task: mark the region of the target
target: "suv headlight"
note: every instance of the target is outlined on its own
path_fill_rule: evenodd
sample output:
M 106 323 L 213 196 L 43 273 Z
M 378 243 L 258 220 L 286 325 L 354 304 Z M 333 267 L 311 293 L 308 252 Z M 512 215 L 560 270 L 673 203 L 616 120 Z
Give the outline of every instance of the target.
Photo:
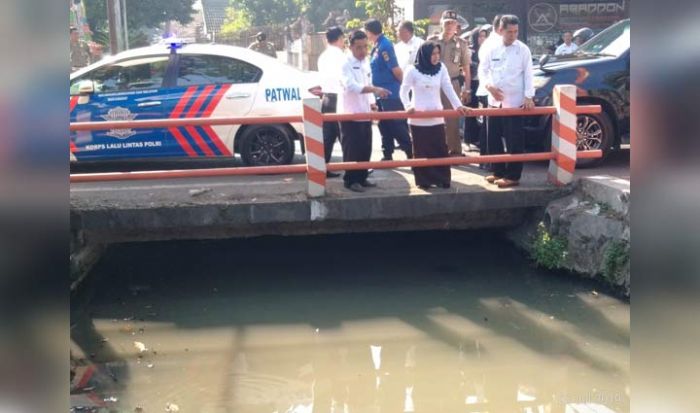
M 533 83 L 533 85 L 535 89 L 539 89 L 546 86 L 549 82 L 551 79 L 551 77 L 545 76 L 534 76 Z

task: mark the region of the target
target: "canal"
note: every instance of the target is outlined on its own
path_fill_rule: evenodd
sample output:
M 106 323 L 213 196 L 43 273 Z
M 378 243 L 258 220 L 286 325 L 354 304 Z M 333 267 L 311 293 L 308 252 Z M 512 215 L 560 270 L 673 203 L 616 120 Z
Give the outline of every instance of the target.
M 498 232 L 428 232 L 302 237 L 277 237 L 215 241 L 127 244 L 111 247 L 71 300 L 72 375 L 71 403 L 74 411 L 119 412 L 236 412 L 245 413 L 534 412 L 628 412 L 630 404 L 630 305 L 589 280 L 537 269 Z

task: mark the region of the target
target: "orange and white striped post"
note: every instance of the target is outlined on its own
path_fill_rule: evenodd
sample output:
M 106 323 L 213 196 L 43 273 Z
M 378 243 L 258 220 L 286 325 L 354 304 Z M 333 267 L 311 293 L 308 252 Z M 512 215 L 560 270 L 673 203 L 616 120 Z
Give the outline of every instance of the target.
M 573 85 L 555 85 L 553 91 L 553 101 L 556 111 L 552 120 L 552 151 L 555 155 L 550 162 L 548 173 L 548 181 L 558 186 L 562 186 L 571 183 L 574 175 L 577 156 L 577 142 L 576 123 L 577 119 L 576 110 L 576 87 Z
M 303 100 L 303 120 L 304 140 L 306 151 L 307 169 L 308 191 L 309 197 L 321 197 L 325 195 L 326 175 L 326 166 L 324 152 L 324 146 L 322 130 L 323 121 L 321 111 L 321 103 L 319 98 L 308 98 Z

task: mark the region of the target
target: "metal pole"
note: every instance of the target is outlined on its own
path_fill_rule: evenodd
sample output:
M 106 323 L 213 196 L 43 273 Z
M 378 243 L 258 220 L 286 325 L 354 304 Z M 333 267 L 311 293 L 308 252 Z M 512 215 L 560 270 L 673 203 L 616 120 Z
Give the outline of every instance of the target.
M 107 12 L 109 29 L 110 45 L 110 51 L 112 55 L 113 55 L 119 52 L 119 43 L 117 39 L 117 25 L 115 13 L 115 0 L 107 0 Z
M 129 39 L 127 19 L 127 10 L 126 6 L 127 0 L 121 0 L 122 18 L 123 31 L 124 41 L 124 49 L 127 50 L 129 49 Z

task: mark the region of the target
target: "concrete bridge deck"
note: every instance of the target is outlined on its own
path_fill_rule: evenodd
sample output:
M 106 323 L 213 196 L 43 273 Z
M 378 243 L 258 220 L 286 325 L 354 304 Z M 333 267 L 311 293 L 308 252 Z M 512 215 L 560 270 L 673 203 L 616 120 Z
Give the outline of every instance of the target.
M 519 224 L 529 209 L 546 205 L 551 200 L 561 196 L 561 190 L 547 183 L 545 165 L 528 165 L 519 188 L 500 189 L 484 181 L 485 172 L 474 166 L 452 167 L 452 188 L 425 191 L 414 186 L 413 174 L 409 168 L 375 171 L 369 178 L 379 185 L 360 194 L 344 189 L 340 178 L 328 179 L 327 197 L 311 200 L 306 195 L 306 176 L 296 175 L 183 179 L 162 181 L 145 181 L 71 184 L 71 224 L 73 229 L 83 231 L 87 237 L 100 242 L 142 241 L 151 240 L 241 237 L 271 234 L 286 235 L 345 232 L 435 229 L 464 229 L 513 226 Z

